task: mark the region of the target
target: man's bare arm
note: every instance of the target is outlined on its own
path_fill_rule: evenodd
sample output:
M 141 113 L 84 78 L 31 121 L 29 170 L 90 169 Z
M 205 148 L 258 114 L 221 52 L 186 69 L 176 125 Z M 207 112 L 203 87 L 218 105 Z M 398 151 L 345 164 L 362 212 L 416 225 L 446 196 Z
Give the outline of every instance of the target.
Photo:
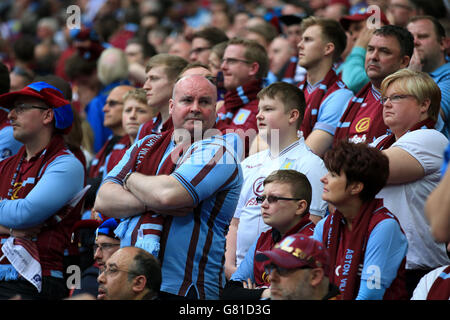
M 225 274 L 227 279 L 230 279 L 233 273 L 237 270 L 236 263 L 236 259 L 237 237 L 237 233 L 239 222 L 239 218 L 235 218 L 233 217 L 231 221 L 226 239 L 225 263 L 224 268 L 225 266 Z
M 135 215 L 145 211 L 144 203 L 141 201 L 130 192 L 126 190 L 119 184 L 112 182 L 104 182 L 99 189 L 94 206 L 94 210 L 109 217 L 118 218 L 123 218 Z
M 333 135 L 325 131 L 318 129 L 316 129 L 311 132 L 305 141 L 305 142 L 313 152 L 317 155 L 322 158 L 325 153 L 332 145 L 333 139 Z
M 147 209 L 160 213 L 179 216 L 184 216 L 191 210 L 185 210 L 185 208 L 194 208 L 194 200 L 184 186 L 175 178 L 169 175 L 147 176 L 143 174 L 135 172 L 129 176 L 126 182 L 126 186 L 130 191 L 138 199 L 146 205 Z

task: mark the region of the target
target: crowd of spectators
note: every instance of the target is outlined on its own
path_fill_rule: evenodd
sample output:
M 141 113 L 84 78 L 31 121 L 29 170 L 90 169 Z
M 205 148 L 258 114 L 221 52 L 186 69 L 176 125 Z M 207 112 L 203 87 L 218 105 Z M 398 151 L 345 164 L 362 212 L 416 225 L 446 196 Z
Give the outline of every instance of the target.
M 450 143 L 450 4 L 448 0 L 175 0 L 16 1 L 5 0 L 0 5 L 0 299 L 62 299 L 66 298 L 143 300 L 264 299 L 321 299 L 368 300 L 397 299 L 450 299 L 450 205 L 448 198 Z M 81 287 L 68 287 L 69 269 L 74 265 L 81 269 Z

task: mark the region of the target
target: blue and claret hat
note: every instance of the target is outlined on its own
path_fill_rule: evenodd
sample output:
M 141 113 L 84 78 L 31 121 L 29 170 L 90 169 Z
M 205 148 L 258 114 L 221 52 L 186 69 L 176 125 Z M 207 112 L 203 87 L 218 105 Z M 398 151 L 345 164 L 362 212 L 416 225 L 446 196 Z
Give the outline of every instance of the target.
M 65 99 L 63 93 L 55 87 L 45 82 L 36 82 L 27 86 L 20 90 L 0 95 L 0 106 L 9 109 L 11 109 L 15 100 L 20 96 L 28 96 L 37 98 L 45 102 L 49 107 L 53 108 L 55 120 L 55 127 L 64 131 L 64 133 L 68 133 L 72 125 L 74 117 L 72 109 L 69 101 Z

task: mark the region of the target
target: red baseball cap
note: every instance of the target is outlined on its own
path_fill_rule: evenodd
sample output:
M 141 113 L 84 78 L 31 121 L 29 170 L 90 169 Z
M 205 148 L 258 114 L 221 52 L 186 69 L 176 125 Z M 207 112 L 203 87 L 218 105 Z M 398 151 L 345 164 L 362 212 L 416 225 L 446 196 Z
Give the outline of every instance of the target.
M 256 260 L 261 262 L 269 260 L 270 263 L 273 263 L 282 268 L 291 269 L 298 268 L 304 266 L 309 266 L 313 268 L 323 268 L 326 275 L 328 276 L 330 268 L 330 259 L 327 249 L 319 242 L 302 234 L 295 234 L 287 237 L 275 245 L 273 249 L 265 251 L 257 251 L 255 257 Z
M 342 26 L 344 30 L 348 30 L 349 27 L 351 22 L 357 22 L 366 20 L 374 14 L 374 12 L 368 12 L 367 13 L 366 8 L 362 8 L 359 12 L 352 15 L 349 15 L 341 17 L 340 21 L 339 21 Z M 380 16 L 381 22 L 385 25 L 389 25 L 390 23 L 383 11 L 380 11 Z
M 7 93 L 0 95 L 0 106 L 8 109 L 12 108 L 15 100 L 20 96 L 30 96 L 44 101 L 47 105 L 53 109 L 55 117 L 55 128 L 65 130 L 66 134 L 70 129 L 74 118 L 71 106 L 69 101 L 65 99 L 61 91 L 55 87 L 45 82 L 36 82 L 27 86 L 20 90 Z

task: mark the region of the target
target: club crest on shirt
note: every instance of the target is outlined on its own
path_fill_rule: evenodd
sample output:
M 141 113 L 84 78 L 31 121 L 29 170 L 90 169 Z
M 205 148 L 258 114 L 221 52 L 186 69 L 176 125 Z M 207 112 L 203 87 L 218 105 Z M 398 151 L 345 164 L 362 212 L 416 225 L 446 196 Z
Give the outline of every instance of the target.
M 13 154 L 12 153 L 11 149 L 7 148 L 5 148 L 1 151 L 0 158 L 0 159 L 4 159 L 9 157 Z
M 290 159 L 285 159 L 281 166 L 280 165 L 280 169 L 291 169 L 295 162 L 294 161 L 296 160 Z
M 259 177 L 253 184 L 253 193 L 257 196 L 258 196 L 262 195 L 263 189 L 264 191 L 264 187 L 263 183 L 265 179 L 265 177 Z
M 360 119 L 355 126 L 355 129 L 357 133 L 360 133 L 368 130 L 370 125 L 370 120 L 372 120 L 368 117 L 363 117 L 365 118 Z
M 22 182 L 17 182 L 14 184 L 13 191 L 11 196 L 11 200 L 14 200 L 19 199 L 18 195 L 17 195 L 20 190 L 22 187 Z
M 251 110 L 244 109 L 240 109 L 239 111 L 233 119 L 233 121 L 232 122 L 237 125 L 241 125 L 245 123 L 249 116 L 251 112 L 249 111 Z

